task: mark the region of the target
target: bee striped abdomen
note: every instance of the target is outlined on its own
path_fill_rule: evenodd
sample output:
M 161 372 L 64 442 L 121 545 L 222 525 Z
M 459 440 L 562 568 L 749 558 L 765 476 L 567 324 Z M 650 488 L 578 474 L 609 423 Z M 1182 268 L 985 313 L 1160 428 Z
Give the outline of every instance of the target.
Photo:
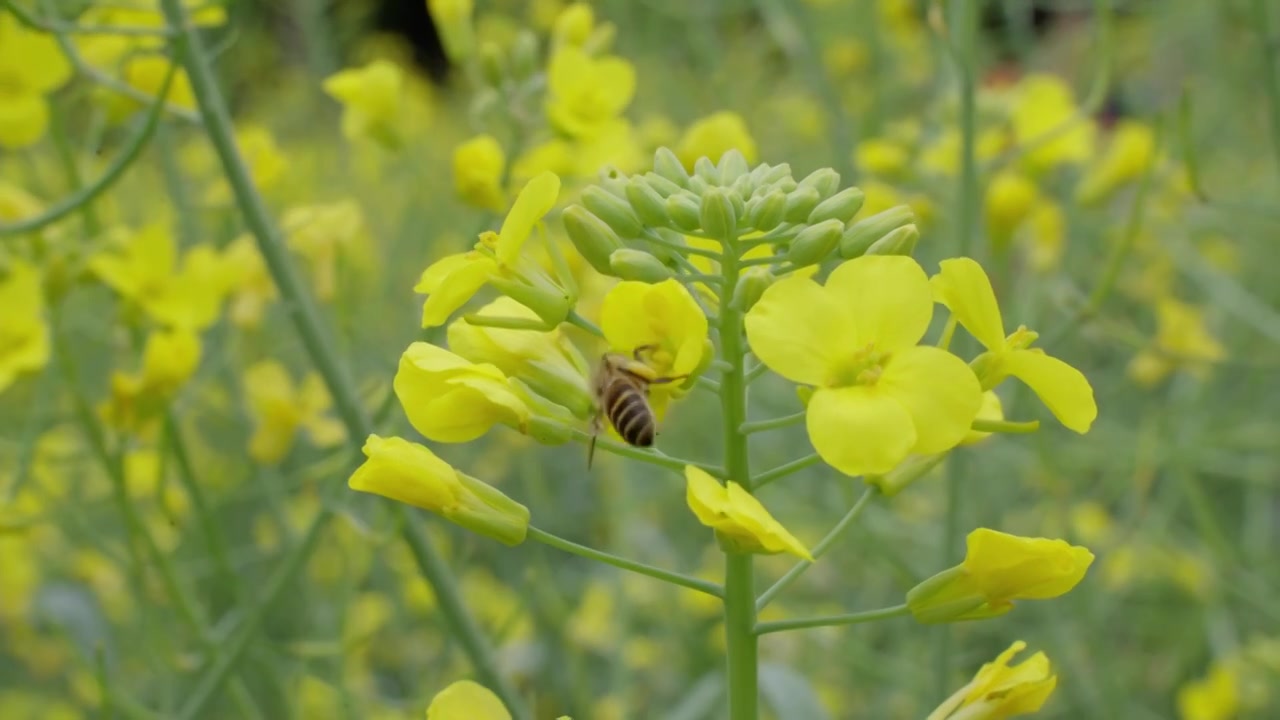
M 647 447 L 653 444 L 655 432 L 655 418 L 642 388 L 628 378 L 618 377 L 609 382 L 602 393 L 606 414 L 612 426 L 625 441 L 634 446 Z

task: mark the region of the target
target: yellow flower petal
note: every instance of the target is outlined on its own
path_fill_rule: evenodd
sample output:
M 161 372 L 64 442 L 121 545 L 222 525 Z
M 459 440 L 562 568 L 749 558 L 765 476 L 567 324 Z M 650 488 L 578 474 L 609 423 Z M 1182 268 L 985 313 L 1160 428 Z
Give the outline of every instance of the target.
M 486 688 L 472 681 L 463 680 L 455 682 L 436 695 L 427 710 L 427 720 L 511 720 L 511 716 L 496 695 Z
M 758 499 L 734 482 L 728 482 L 727 487 L 728 504 L 739 526 L 746 530 L 758 540 L 765 550 L 772 552 L 786 552 L 811 562 L 815 559 L 805 546 L 771 515 Z
M 916 442 L 911 451 L 922 454 L 935 454 L 955 447 L 968 433 L 982 403 L 982 392 L 976 376 L 963 360 L 945 351 L 929 346 L 915 346 L 896 352 L 886 364 L 876 388 L 901 404 L 910 415 L 916 432 Z
M 773 371 L 796 383 L 819 386 L 832 384 L 842 362 L 860 348 L 850 331 L 852 324 L 848 307 L 834 295 L 813 281 L 802 277 L 788 277 L 770 286 L 746 315 L 745 324 L 748 341 L 753 353 Z
M 929 716 L 928 720 L 943 720 L 947 718 L 966 718 L 972 720 L 994 720 L 1037 712 L 1055 689 L 1057 680 L 1043 651 L 1016 665 L 1010 666 L 1009 661 L 1026 647 L 1025 642 L 1017 641 L 993 661 L 983 665 L 970 683 L 955 694 Z
M 1000 366 L 1004 372 L 1018 378 L 1031 388 L 1063 425 L 1081 434 L 1088 432 L 1097 415 L 1097 407 L 1091 386 L 1083 374 L 1066 363 L 1037 350 L 1017 350 L 1002 355 Z
M 35 92 L 9 92 L 0 90 L 0 148 L 17 149 L 33 145 L 43 137 L 48 126 L 50 109 L 44 96 Z
M 853 323 L 852 327 L 841 332 L 853 335 L 854 345 L 874 344 L 877 351 L 888 352 L 916 345 L 928 329 L 933 311 L 928 277 L 918 263 L 909 256 L 862 256 L 843 263 L 832 272 L 826 283 L 826 289 L 835 296 L 837 302 L 846 307 Z
M 686 491 L 687 504 L 700 522 L 709 527 L 716 528 L 728 514 L 728 503 L 727 494 L 722 485 L 707 473 L 693 466 L 686 466 L 685 473 L 687 482 Z
M 864 386 L 839 388 L 819 388 L 814 392 L 807 409 L 806 423 L 811 443 L 825 462 L 847 475 L 883 474 L 891 470 L 907 457 L 917 440 L 916 430 L 910 414 L 906 408 L 889 394 Z
M 982 267 L 970 258 L 955 258 L 940 262 L 941 272 L 933 277 L 932 284 L 936 299 L 950 310 L 959 323 L 989 350 L 1000 350 L 1004 345 L 1005 333 L 999 307 L 990 281 Z
M 701 523 L 717 531 L 729 543 L 741 550 L 769 553 L 787 552 L 808 561 L 813 559 L 807 548 L 779 523 L 758 500 L 736 483 L 721 484 L 704 471 L 694 466 L 686 466 L 685 473 L 687 481 L 686 498 L 689 506 Z
M 397 437 L 384 438 L 370 434 L 363 448 L 367 460 L 352 474 L 348 484 L 352 489 L 376 494 L 434 512 L 440 512 L 461 503 L 462 488 L 454 468 L 423 446 Z
M 707 318 L 686 288 L 673 278 L 656 284 L 628 281 L 619 283 L 605 296 L 601 308 L 601 328 L 611 348 L 628 355 L 643 346 L 652 346 L 643 358 L 659 374 L 664 376 L 687 375 L 695 372 L 701 364 L 705 353 L 708 328 Z
M 423 308 L 422 324 L 424 328 L 435 327 L 445 324 L 450 316 L 470 300 L 497 270 L 497 265 L 493 260 L 477 252 L 470 252 L 449 256 L 428 267 L 415 288 L 415 292 L 429 292 Z
M 501 227 L 495 253 L 501 266 L 510 266 L 515 262 L 525 242 L 536 224 L 555 205 L 560 189 L 560 178 L 551 172 L 543 172 L 529 181 L 521 191 Z
M 986 597 L 989 605 L 999 605 L 1017 599 L 1045 599 L 1057 597 L 1069 591 L 1082 580 L 1095 556 L 1087 549 L 1056 539 L 1020 537 L 980 527 L 969 534 L 963 567 L 970 580 Z
M 478 438 L 496 423 L 504 423 L 522 429 L 530 416 L 530 410 L 519 395 L 514 391 L 501 371 L 490 365 L 474 365 L 442 348 L 422 342 L 414 342 L 403 354 L 392 385 L 411 423 L 424 437 L 439 442 L 466 442 Z

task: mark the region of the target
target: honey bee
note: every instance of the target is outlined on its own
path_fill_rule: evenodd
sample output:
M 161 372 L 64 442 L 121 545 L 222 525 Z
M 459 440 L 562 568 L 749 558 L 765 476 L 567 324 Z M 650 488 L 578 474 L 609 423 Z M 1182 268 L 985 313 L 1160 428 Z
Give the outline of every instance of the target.
M 588 454 L 588 470 L 591 466 L 597 437 L 602 427 L 602 420 L 606 417 L 611 425 L 627 444 L 639 447 L 650 447 L 653 443 L 656 431 L 656 417 L 648 399 L 650 385 L 670 383 L 684 379 L 689 375 L 659 377 L 652 368 L 641 359 L 642 354 L 655 346 L 647 345 L 636 348 L 631 357 L 620 353 L 605 353 L 594 378 L 594 391 L 598 408 L 592 421 L 592 434 Z

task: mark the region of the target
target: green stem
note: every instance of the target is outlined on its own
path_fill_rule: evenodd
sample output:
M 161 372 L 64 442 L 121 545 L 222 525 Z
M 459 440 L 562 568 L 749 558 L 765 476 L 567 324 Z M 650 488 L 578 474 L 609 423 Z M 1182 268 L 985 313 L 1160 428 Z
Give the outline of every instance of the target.
M 573 542 L 530 525 L 527 532 L 527 538 L 569 553 L 663 581 L 717 597 L 723 597 L 723 589 L 717 584 L 708 581 L 655 567 Z
M 1267 13 L 1273 0 L 1252 0 L 1253 27 L 1257 33 L 1262 53 L 1262 72 L 1269 113 L 1271 139 L 1278 171 L 1280 171 L 1280 71 L 1277 71 L 1277 54 L 1280 54 L 1280 39 L 1272 37 L 1271 23 Z
M 796 413 L 767 420 L 743 423 L 739 430 L 740 433 L 747 435 L 758 432 L 787 427 L 803 422 L 806 417 L 806 411 L 801 411 Z
M 615 441 L 603 436 L 596 436 L 596 448 L 619 456 L 637 460 L 683 473 L 685 466 L 698 467 L 714 477 L 723 479 L 726 475 L 724 469 L 667 455 L 653 448 L 642 448 Z M 582 442 L 591 442 L 592 433 L 571 426 L 568 430 L 572 437 Z
M 73 192 L 81 190 L 83 186 L 82 178 L 77 159 L 68 139 L 63 114 L 54 112 L 50 117 L 50 133 L 70 184 Z M 86 200 L 80 206 L 85 236 L 91 238 L 96 237 L 100 229 L 100 225 L 91 201 Z
M 811 551 L 815 561 L 825 554 L 840 536 L 860 515 L 878 493 L 876 487 L 868 487 L 852 507 Z M 801 560 L 773 585 L 760 595 L 756 602 L 757 611 L 763 610 L 774 598 L 803 574 L 814 563 L 807 560 Z
M 598 337 L 603 337 L 603 333 L 600 328 L 590 321 L 578 314 L 576 310 L 572 310 L 566 320 L 568 324 L 578 327 Z
M 777 480 L 788 476 L 803 469 L 821 463 L 821 458 L 815 453 L 810 455 L 791 461 L 752 478 L 751 483 L 752 487 L 757 490 Z
M 810 628 L 839 626 L 859 624 L 908 615 L 910 611 L 906 604 L 902 604 L 894 606 L 861 612 L 802 619 L 773 621 L 757 625 L 756 632 L 757 636 L 771 633 Z
M 359 394 L 342 364 L 313 299 L 307 291 L 270 216 L 236 144 L 232 121 L 211 69 L 200 36 L 192 29 L 183 0 L 160 0 L 168 24 L 175 29 L 175 48 L 188 75 L 201 117 L 245 221 L 286 304 L 305 347 L 334 400 L 335 408 L 346 426 L 350 442 L 358 448 L 374 429 L 361 404 Z M 499 672 L 495 660 L 468 609 L 460 602 L 440 602 L 441 614 L 462 643 L 481 681 L 497 694 L 516 718 L 528 716 L 518 694 Z M 460 598 L 455 578 L 438 552 L 421 531 L 415 521 L 405 521 L 400 528 L 423 574 L 431 583 L 438 598 Z M 260 611 L 273 597 L 264 595 L 254 609 Z M 203 708 L 187 704 L 193 715 Z M 216 684 L 208 695 L 217 694 Z M 295 558 L 298 565 L 306 558 Z
M 1015 434 L 1028 434 L 1037 431 L 1040 425 L 1039 421 L 1002 421 L 975 419 L 971 426 L 972 430 L 980 432 Z
M 754 632 L 756 620 L 753 555 L 727 551 L 724 594 L 724 616 L 727 645 L 727 677 L 730 720 L 756 720 L 758 716 L 758 643 Z M 739 431 L 746 418 L 747 390 L 745 367 L 747 352 L 744 340 L 744 313 L 729 303 L 722 303 L 719 327 L 720 358 L 730 365 L 721 378 L 721 407 L 724 438 L 724 462 L 726 477 L 740 483 L 750 493 L 753 489 L 746 436 Z M 734 237 L 721 240 L 725 252 L 721 265 L 726 296 L 732 295 L 739 281 L 742 263 L 736 252 Z
M 242 586 L 230 560 L 229 547 L 196 476 L 180 430 L 171 410 L 165 412 L 164 429 L 169 441 L 169 446 L 177 467 L 179 480 L 191 500 L 220 577 L 220 582 L 234 591 L 236 597 L 241 597 Z

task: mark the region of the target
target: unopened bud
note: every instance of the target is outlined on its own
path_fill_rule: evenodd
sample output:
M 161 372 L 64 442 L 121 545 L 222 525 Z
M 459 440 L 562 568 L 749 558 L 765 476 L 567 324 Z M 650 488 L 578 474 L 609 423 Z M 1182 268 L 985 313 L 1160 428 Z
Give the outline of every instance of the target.
M 630 204 L 619 196 L 598 186 L 590 186 L 582 191 L 581 200 L 585 207 L 606 223 L 624 239 L 632 239 L 638 237 L 643 229 L 643 225 Z M 624 193 L 626 192 L 619 181 L 618 190 Z
M 645 251 L 629 248 L 623 248 L 613 252 L 610 258 L 611 267 L 615 276 L 623 280 L 629 280 L 650 283 L 658 283 L 670 277 L 672 272 L 657 258 Z
M 841 191 L 821 202 L 816 206 L 807 218 L 808 224 L 816 224 L 832 219 L 838 220 L 843 224 L 849 222 L 861 208 L 866 196 L 860 188 L 851 187 Z
M 840 174 L 831 168 L 821 168 L 811 173 L 799 182 L 799 187 L 810 187 L 817 191 L 821 199 L 829 198 L 837 192 L 840 186 Z
M 673 224 L 678 228 L 685 231 L 695 231 L 701 227 L 701 206 L 699 198 L 687 191 L 668 197 L 665 203 L 665 208 Z
M 657 227 L 669 226 L 671 219 L 667 212 L 664 199 L 644 178 L 634 177 L 627 184 L 625 189 L 626 197 L 632 208 L 641 221 L 647 225 Z
M 832 219 L 818 224 L 809 226 L 798 233 L 791 243 L 787 253 L 787 258 L 794 266 L 801 267 L 816 264 L 827 258 L 836 248 L 840 241 L 845 226 L 840 220 Z
M 794 181 L 791 175 L 791 166 L 787 163 L 783 163 L 775 166 L 762 166 L 768 168 L 758 179 L 758 185 L 765 186 L 773 185 L 786 179 Z
M 757 197 L 748 204 L 747 216 L 750 226 L 756 230 L 766 232 L 776 227 L 782 222 L 786 208 L 787 198 L 786 194 L 778 190 L 774 190 L 765 195 Z
M 702 194 L 700 212 L 700 224 L 705 233 L 713 238 L 728 239 L 736 236 L 736 214 L 734 205 L 728 192 L 722 188 L 716 187 L 710 187 Z
M 624 247 L 622 241 L 609 225 L 581 205 L 572 205 L 565 209 L 560 216 L 570 239 L 577 250 L 596 271 L 606 274 L 611 274 L 610 256 L 615 251 Z
M 797 223 L 806 221 L 808 217 L 821 200 L 819 192 L 812 187 L 800 186 L 788 194 L 784 214 L 784 219 L 789 222 Z
M 774 276 L 765 269 L 752 269 L 739 279 L 737 286 L 734 290 L 731 301 L 731 306 L 735 309 L 744 313 L 750 310 L 768 288 L 775 280 Z
M 916 225 L 912 224 L 895 229 L 871 245 L 865 254 L 870 255 L 894 255 L 911 256 L 920 237 L 919 231 Z
M 690 176 L 680 161 L 672 151 L 665 147 L 660 147 L 655 151 L 654 162 L 654 172 L 665 179 L 681 187 L 686 187 Z
M 464 528 L 512 546 L 520 544 L 524 541 L 529 523 L 530 514 L 527 508 L 495 488 L 471 476 L 458 471 L 457 478 L 465 492 L 459 494 L 455 502 L 439 510 L 442 516 Z
M 539 273 L 529 275 L 524 282 L 501 277 L 490 277 L 490 284 L 500 292 L 510 297 L 531 310 L 549 326 L 556 327 L 565 321 L 576 300 L 571 293 Z
M 644 179 L 661 197 L 665 198 L 680 192 L 684 189 L 681 185 L 674 182 L 654 172 L 645 173 Z
M 907 205 L 899 205 L 862 219 L 851 225 L 846 229 L 840 243 L 840 253 L 843 258 L 850 259 L 864 255 L 872 245 L 889 233 L 898 228 L 915 222 L 914 211 Z
M 748 174 L 749 167 L 743 154 L 738 149 L 730 149 L 721 156 L 718 167 L 720 185 L 729 187 L 741 177 Z
M 704 155 L 696 160 L 694 166 L 694 175 L 700 178 L 710 186 L 719 184 L 719 172 L 712 160 Z
M 483 76 L 487 84 L 492 87 L 500 87 L 504 82 L 506 75 L 506 59 L 501 48 L 495 43 L 486 42 L 481 45 L 480 52 L 480 64 Z

